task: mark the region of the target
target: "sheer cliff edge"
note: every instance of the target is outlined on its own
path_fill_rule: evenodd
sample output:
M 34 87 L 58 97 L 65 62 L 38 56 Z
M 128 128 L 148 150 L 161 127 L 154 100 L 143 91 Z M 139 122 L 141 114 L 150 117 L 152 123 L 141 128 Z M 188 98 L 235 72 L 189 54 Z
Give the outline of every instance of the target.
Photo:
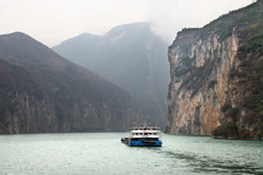
M 171 79 L 169 87 L 168 100 L 168 118 L 167 133 L 180 134 L 205 135 L 210 135 L 221 136 L 225 138 L 244 139 L 262 139 L 263 135 L 263 31 L 263 0 L 258 1 L 246 7 L 222 16 L 216 20 L 207 25 L 202 28 L 190 29 L 183 29 L 177 36 L 174 42 L 169 48 L 168 54 L 170 65 L 170 73 Z

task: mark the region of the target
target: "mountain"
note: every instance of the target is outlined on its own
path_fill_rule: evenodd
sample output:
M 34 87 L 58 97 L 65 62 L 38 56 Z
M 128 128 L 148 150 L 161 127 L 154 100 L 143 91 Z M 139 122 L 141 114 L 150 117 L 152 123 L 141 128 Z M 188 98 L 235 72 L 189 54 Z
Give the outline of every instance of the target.
M 121 25 L 112 29 L 106 34 L 102 36 L 98 36 L 89 34 L 83 34 L 65 41 L 52 49 L 58 53 L 68 59 L 93 71 L 127 91 L 138 103 L 142 108 L 145 115 L 147 115 L 147 120 L 153 124 L 157 123 L 161 128 L 165 128 L 167 119 L 167 98 L 169 79 L 169 66 L 167 56 L 167 50 L 168 44 L 163 41 L 160 37 L 155 35 L 151 30 L 150 24 L 145 22 L 140 23 L 136 23 Z
M 262 139 L 263 135 L 263 52 L 263 1 L 259 0 L 249 6 L 230 13 L 221 17 L 200 29 L 185 29 L 179 33 L 168 51 L 170 66 L 170 73 L 171 79 L 169 87 L 168 102 L 168 120 L 167 133 L 181 134 L 210 135 L 221 136 L 225 138 L 250 139 Z
M 0 36 L 0 119 L 0 134 L 25 133 L 62 132 L 71 132 L 124 131 L 131 126 L 133 121 L 138 121 L 142 117 L 140 109 L 134 100 L 123 90 L 90 71 L 67 60 L 60 56 L 44 45 L 25 34 L 18 32 Z

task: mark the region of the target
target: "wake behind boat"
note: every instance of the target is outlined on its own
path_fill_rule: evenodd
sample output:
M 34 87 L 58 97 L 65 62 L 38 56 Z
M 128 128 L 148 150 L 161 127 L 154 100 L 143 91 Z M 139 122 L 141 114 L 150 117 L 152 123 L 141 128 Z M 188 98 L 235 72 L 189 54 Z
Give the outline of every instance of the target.
M 121 138 L 122 143 L 126 144 L 129 146 L 137 146 L 154 147 L 158 147 L 162 146 L 162 142 L 160 139 L 160 128 L 158 127 L 149 127 L 144 124 L 143 126 L 139 127 L 134 127 L 130 128 L 130 133 L 129 137 L 127 137 Z

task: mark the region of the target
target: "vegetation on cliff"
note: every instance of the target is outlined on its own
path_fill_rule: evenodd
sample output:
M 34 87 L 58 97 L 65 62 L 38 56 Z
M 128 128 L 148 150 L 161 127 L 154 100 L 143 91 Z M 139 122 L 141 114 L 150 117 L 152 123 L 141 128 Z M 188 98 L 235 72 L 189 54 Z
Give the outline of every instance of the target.
M 263 139 L 263 79 L 263 29 L 262 25 L 263 21 L 263 0 L 258 1 L 244 8 L 234 11 L 215 20 L 202 28 L 190 29 L 185 29 L 177 34 L 176 40 L 169 48 L 168 56 L 169 54 L 171 82 L 169 86 L 168 103 L 168 127 L 167 131 L 171 133 L 188 134 L 222 136 L 226 138 L 247 139 Z
M 214 130 L 213 134 L 217 136 L 221 135 L 226 138 L 251 139 L 259 139 L 263 138 L 263 89 L 262 91 L 263 83 L 263 7 L 263 1 L 259 0 L 259 1 L 245 8 L 228 15 L 228 18 L 234 17 L 230 26 L 231 30 L 236 30 L 239 40 L 239 46 L 236 58 L 237 66 L 232 69 L 229 82 L 233 84 L 229 91 L 230 98 L 237 95 L 238 100 L 238 104 L 232 104 L 230 100 L 221 108 L 225 116 L 221 122 L 221 126 Z

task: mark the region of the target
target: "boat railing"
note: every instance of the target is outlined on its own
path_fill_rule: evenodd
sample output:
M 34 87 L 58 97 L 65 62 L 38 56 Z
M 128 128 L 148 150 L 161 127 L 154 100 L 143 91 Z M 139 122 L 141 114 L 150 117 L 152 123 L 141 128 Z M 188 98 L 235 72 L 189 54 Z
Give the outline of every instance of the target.
M 133 127 L 131 128 L 129 129 L 131 130 L 160 130 L 160 127 Z

